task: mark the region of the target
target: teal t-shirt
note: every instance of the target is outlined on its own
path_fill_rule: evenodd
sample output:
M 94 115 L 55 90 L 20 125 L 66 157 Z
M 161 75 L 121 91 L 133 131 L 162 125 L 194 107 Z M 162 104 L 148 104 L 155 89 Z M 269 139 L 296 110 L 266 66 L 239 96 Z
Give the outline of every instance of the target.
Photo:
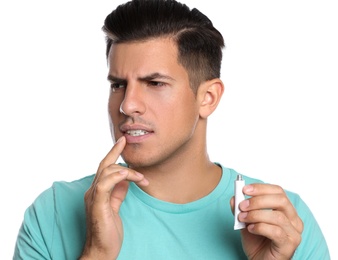
M 174 204 L 159 200 L 142 191 L 135 183 L 130 183 L 129 190 L 120 210 L 124 231 L 124 240 L 118 259 L 150 260 L 213 259 L 228 259 L 233 260 L 246 258 L 241 245 L 240 230 L 234 230 L 234 219 L 229 202 L 234 193 L 234 181 L 238 173 L 231 169 L 223 167 L 222 177 L 217 187 L 205 197 L 196 201 L 185 204 Z M 13 259 L 37 259 L 74 260 L 79 258 L 84 246 L 86 234 L 86 223 L 84 197 L 85 193 L 92 183 L 94 175 L 71 182 L 55 182 L 52 187 L 41 193 L 30 207 L 26 210 L 23 223 L 19 231 Z M 297 194 L 287 191 L 288 196 L 304 223 L 304 230 L 302 236 L 302 241 L 293 259 L 314 259 L 329 260 L 330 258 L 326 242 L 319 226 L 309 208 Z M 259 180 L 243 176 L 247 184 L 261 182 Z

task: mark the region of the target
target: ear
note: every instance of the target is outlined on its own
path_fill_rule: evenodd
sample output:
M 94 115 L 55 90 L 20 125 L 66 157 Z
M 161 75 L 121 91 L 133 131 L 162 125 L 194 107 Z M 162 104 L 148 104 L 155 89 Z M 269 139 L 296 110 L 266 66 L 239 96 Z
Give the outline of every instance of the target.
M 212 114 L 217 107 L 220 101 L 224 91 L 224 85 L 223 83 L 220 79 L 216 78 L 218 79 L 213 79 L 205 82 L 201 84 L 198 90 L 198 98 L 200 101 L 200 107 L 199 111 L 200 117 L 205 118 Z

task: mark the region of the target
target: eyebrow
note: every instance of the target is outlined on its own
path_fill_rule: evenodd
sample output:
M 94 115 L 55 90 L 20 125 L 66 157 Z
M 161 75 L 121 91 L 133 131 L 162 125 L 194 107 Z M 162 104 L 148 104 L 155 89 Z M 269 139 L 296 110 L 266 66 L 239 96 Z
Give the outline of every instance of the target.
M 111 82 L 121 82 L 119 83 L 123 82 L 126 82 L 126 80 L 121 78 L 116 77 L 112 75 L 108 75 L 107 80 Z
M 149 75 L 142 77 L 138 78 L 138 80 L 145 81 L 150 81 L 156 79 L 165 79 L 173 81 L 175 80 L 171 77 L 170 76 L 155 72 L 156 73 L 153 73 Z
M 175 81 L 174 78 L 170 77 L 171 76 L 166 75 L 156 72 L 142 77 L 138 77 L 138 80 L 141 81 L 151 81 L 155 79 L 165 79 L 173 81 Z M 119 78 L 112 75 L 108 75 L 107 80 L 111 82 L 116 82 L 123 83 L 128 81 L 125 79 Z

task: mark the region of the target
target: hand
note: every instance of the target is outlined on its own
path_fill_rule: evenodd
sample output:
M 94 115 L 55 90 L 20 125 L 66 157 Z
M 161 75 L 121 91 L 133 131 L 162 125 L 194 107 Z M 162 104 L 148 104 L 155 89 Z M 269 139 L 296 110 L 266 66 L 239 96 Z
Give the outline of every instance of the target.
M 303 230 L 303 223 L 292 204 L 289 200 L 284 190 L 280 187 L 276 185 L 266 184 L 252 184 L 244 186 L 243 190 L 244 194 L 252 197 L 243 201 L 239 205 L 241 212 L 238 217 L 240 222 L 245 222 L 247 227 L 241 230 L 242 244 L 244 250 L 249 259 L 255 260 L 258 259 L 291 259 L 296 249 L 301 241 L 301 234 Z M 234 208 L 234 196 L 231 201 L 232 211 Z
M 116 259 L 121 249 L 123 238 L 123 229 L 122 222 L 119 215 L 119 210 L 121 205 L 125 198 L 129 185 L 129 181 L 133 181 L 140 185 L 148 185 L 148 182 L 143 175 L 131 169 L 115 164 L 119 156 L 123 150 L 126 144 L 125 138 L 121 137 L 100 164 L 95 177 L 91 186 L 88 190 L 85 195 L 86 214 L 87 230 L 86 241 L 83 253 L 80 259 Z

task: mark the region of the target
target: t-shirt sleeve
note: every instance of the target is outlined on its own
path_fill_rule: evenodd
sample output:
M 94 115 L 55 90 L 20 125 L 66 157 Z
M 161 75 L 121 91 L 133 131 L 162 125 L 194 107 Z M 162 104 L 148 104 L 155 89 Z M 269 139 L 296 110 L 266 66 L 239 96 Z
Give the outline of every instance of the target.
M 293 197 L 292 202 L 304 224 L 304 229 L 302 233 L 302 239 L 301 243 L 298 247 L 294 255 L 293 260 L 316 259 L 326 260 L 330 260 L 329 250 L 324 236 L 319 225 L 310 209 L 302 199 L 296 193 L 290 196 Z
M 38 196 L 36 200 L 26 210 L 24 215 L 24 219 L 18 233 L 17 240 L 15 246 L 14 255 L 13 260 L 26 259 L 52 259 L 49 252 L 50 252 L 51 241 L 49 240 L 54 236 L 52 236 L 55 224 L 54 217 L 54 206 L 53 189 L 51 188 L 46 190 Z

